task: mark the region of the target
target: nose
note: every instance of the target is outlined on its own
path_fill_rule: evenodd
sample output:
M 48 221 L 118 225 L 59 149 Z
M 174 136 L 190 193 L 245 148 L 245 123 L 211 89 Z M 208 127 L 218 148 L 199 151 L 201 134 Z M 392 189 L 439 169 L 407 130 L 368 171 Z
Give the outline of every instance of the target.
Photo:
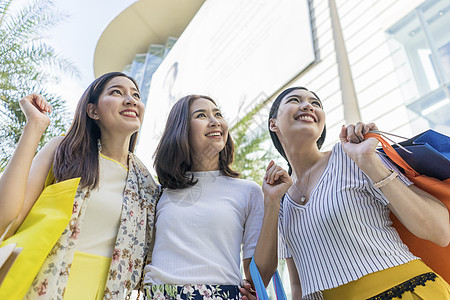
M 303 111 L 312 111 L 310 112 L 314 111 L 314 107 L 312 106 L 310 102 L 304 101 L 306 102 L 303 102 L 300 109 Z
M 213 127 L 214 126 L 220 126 L 220 122 L 214 117 L 212 117 L 211 116 L 209 125 Z
M 127 105 L 131 105 L 136 106 L 137 104 L 136 98 L 135 100 L 131 95 L 127 95 L 124 101 L 124 104 Z

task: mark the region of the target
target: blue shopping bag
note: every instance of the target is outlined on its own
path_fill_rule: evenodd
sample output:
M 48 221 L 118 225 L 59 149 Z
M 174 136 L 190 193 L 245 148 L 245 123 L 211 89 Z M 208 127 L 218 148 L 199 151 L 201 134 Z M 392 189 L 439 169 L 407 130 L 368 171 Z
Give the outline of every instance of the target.
M 257 295 L 257 300 L 269 300 L 268 293 L 267 295 L 266 289 L 259 272 L 253 257 L 250 264 L 250 271 Z M 272 281 L 276 295 L 277 300 L 287 300 L 287 299 L 280 277 L 278 271 L 276 271 L 272 278 Z
M 397 143 L 413 153 L 408 153 L 396 145 L 391 145 L 401 157 L 415 170 L 420 174 L 439 179 L 442 181 L 450 178 L 450 137 L 430 129 L 403 142 Z

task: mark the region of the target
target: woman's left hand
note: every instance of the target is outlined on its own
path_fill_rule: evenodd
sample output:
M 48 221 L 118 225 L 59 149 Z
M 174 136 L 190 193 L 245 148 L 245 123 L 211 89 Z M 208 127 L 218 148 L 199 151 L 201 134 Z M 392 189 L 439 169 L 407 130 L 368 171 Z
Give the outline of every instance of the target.
M 367 159 L 369 157 L 374 157 L 376 146 L 377 148 L 378 142 L 376 139 L 372 138 L 365 139 L 363 135 L 367 133 L 371 130 L 378 130 L 377 126 L 373 123 L 365 124 L 361 122 L 354 124 L 356 125 L 351 124 L 347 126 L 343 125 L 339 136 L 343 149 L 350 158 L 357 163 L 363 159 Z

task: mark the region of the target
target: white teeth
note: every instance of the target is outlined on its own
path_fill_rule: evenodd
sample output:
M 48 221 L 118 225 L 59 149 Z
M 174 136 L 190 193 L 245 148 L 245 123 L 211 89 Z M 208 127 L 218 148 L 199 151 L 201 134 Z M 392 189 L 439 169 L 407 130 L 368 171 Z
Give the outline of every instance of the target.
M 128 116 L 132 116 L 136 117 L 137 116 L 136 112 L 129 111 L 125 111 L 120 114 Z
M 212 132 L 214 133 L 210 133 L 205 136 L 211 137 L 209 136 L 221 136 L 221 133 L 219 132 Z
M 315 122 L 314 121 L 314 119 L 310 116 L 300 116 L 295 119 L 306 120 Z

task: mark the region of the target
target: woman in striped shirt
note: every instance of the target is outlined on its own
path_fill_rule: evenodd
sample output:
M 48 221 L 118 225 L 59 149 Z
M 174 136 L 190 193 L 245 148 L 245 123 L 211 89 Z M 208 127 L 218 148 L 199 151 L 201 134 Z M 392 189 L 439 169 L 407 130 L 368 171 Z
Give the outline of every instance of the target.
M 279 214 L 278 233 L 279 256 L 286 259 L 290 275 L 293 299 L 329 299 L 392 299 L 403 296 L 414 299 L 450 299 L 450 286 L 409 251 L 400 239 L 389 218 L 389 211 L 393 212 L 412 233 L 421 238 L 429 240 L 443 247 L 449 245 L 450 235 L 449 215 L 445 206 L 437 199 L 412 185 L 391 163 L 375 153 L 378 141 L 371 138 L 365 140 L 363 134 L 377 127 L 372 123 L 343 126 L 340 135 L 340 142 L 329 151 L 319 152 L 325 138 L 325 116 L 320 99 L 316 94 L 304 88 L 295 88 L 284 90 L 274 102 L 270 111 L 269 128 L 272 140 L 278 151 L 288 162 L 293 181 L 286 194 L 275 195 L 270 199 L 265 199 L 265 213 L 262 234 L 266 243 L 276 243 L 275 220 Z M 280 168 L 271 163 L 268 168 L 264 186 L 277 179 L 285 185 L 275 174 Z M 263 248 L 259 241 L 256 253 L 266 251 L 265 257 L 275 257 L 277 246 Z M 255 261 L 262 271 L 273 268 L 276 259 Z M 266 281 L 272 274 L 262 274 Z

